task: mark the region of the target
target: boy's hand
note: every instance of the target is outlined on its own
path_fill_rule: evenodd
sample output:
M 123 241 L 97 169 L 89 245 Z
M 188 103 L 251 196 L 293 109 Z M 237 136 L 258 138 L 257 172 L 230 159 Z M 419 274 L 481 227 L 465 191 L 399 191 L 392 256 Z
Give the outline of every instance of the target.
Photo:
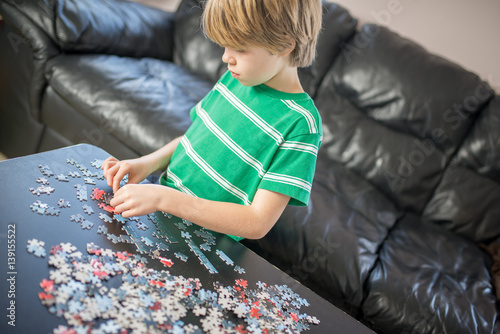
M 106 178 L 108 186 L 112 187 L 115 194 L 119 189 L 121 180 L 128 174 L 128 184 L 135 184 L 144 180 L 151 173 L 150 168 L 145 160 L 141 158 L 121 161 L 119 161 L 111 156 L 103 162 L 102 166 L 104 177 Z
M 151 184 L 128 184 L 118 190 L 109 204 L 114 207 L 116 213 L 120 214 L 125 218 L 149 214 L 158 210 L 158 204 L 159 204 L 164 186 Z

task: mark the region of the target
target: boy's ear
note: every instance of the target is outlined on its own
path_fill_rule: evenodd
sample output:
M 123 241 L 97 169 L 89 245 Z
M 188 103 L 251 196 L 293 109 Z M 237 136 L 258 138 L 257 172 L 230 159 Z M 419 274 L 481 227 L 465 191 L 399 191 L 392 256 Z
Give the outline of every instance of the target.
M 296 45 L 296 41 L 292 38 L 289 36 L 286 37 L 290 40 L 290 44 L 289 48 L 286 49 L 279 55 L 283 57 L 290 55 L 289 54 L 295 49 Z

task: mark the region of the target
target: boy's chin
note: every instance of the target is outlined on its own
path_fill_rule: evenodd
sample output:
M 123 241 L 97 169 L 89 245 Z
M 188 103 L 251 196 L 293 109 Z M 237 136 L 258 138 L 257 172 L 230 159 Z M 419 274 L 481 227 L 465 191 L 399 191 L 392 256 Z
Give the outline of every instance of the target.
M 250 87 L 256 86 L 256 84 L 249 83 L 239 80 L 238 80 L 243 86 Z
M 259 83 L 247 81 L 243 79 L 239 78 L 240 79 L 237 79 L 239 83 L 243 85 L 243 86 L 250 87 L 256 86 L 262 84 L 260 83 Z

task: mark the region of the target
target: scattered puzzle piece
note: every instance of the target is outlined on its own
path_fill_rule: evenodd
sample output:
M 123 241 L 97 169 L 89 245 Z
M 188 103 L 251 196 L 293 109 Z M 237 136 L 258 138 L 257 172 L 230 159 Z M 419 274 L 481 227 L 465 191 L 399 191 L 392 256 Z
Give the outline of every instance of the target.
M 237 265 L 234 267 L 234 271 L 238 272 L 240 274 L 244 274 L 247 272 L 244 270 L 245 269 Z
M 170 267 L 174 264 L 172 260 L 162 257 L 159 257 L 160 262 L 165 265 L 165 266 Z
M 149 227 L 145 224 L 143 222 L 139 221 L 136 225 L 137 228 L 144 231 L 148 229 Z
M 246 280 L 242 279 L 237 279 L 236 281 L 236 285 L 240 286 L 246 289 L 248 285 L 248 282 Z
M 106 234 L 108 233 L 108 229 L 107 227 L 103 225 L 99 225 L 98 228 L 98 229 L 97 233 L 100 234 Z
M 88 205 L 83 205 L 82 207 L 83 211 L 89 215 L 92 215 L 94 212 L 92 208 L 93 207 L 91 207 Z
M 84 180 L 85 183 L 91 185 L 96 185 L 96 181 L 93 179 L 89 177 L 85 177 Z
M 206 245 L 212 246 L 216 245 L 215 239 L 203 239 L 205 240 L 205 244 L 208 244 Z
M 69 181 L 68 177 L 63 174 L 60 174 L 55 177 L 58 181 L 65 182 L 69 182 Z
M 113 222 L 113 218 L 109 216 L 108 215 L 103 213 L 99 213 L 99 218 L 105 222 L 107 223 L 111 223 Z
M 103 196 L 105 193 L 105 191 L 98 188 L 93 188 L 93 193 L 92 191 L 91 198 L 94 200 L 101 200 Z
M 78 200 L 81 201 L 87 201 L 87 187 L 84 185 L 79 184 L 75 184 L 75 186 L 73 186 L 77 189 L 77 193 L 76 195 Z
M 185 231 L 187 227 L 186 225 L 180 222 L 174 223 L 174 225 L 180 230 Z
M 160 241 L 156 243 L 157 249 L 160 251 L 167 251 L 169 250 L 169 246 L 162 241 L 160 239 Z
M 49 182 L 47 178 L 45 177 L 37 177 L 39 178 L 35 181 L 38 183 L 40 183 L 44 185 L 49 185 Z
M 186 232 L 182 231 L 181 234 L 182 238 L 189 239 L 193 238 L 192 237 L 190 233 L 188 232 Z
M 50 207 L 50 206 L 46 209 L 45 213 L 48 215 L 57 216 L 59 216 L 60 212 L 60 210 L 53 207 Z
M 94 159 L 96 160 L 94 160 L 90 163 L 94 168 L 99 169 L 101 168 L 104 161 L 105 160 Z
M 234 265 L 234 261 L 229 258 L 222 250 L 216 250 L 216 254 L 228 265 Z
M 85 178 L 89 178 L 94 176 L 94 174 L 87 169 L 83 167 L 81 167 L 80 170 L 82 173 L 82 174 Z
M 124 224 L 126 223 L 128 219 L 123 217 L 122 215 L 114 213 L 116 214 L 113 215 L 113 219 L 120 223 Z
M 211 262 L 208 259 L 194 242 L 194 241 L 190 239 L 185 239 L 188 244 L 191 250 L 193 251 L 200 261 L 200 263 L 210 272 L 208 273 L 214 274 L 218 273 L 218 272 Z
M 81 220 L 81 228 L 84 229 L 90 230 L 94 225 L 93 223 L 88 220 L 84 219 L 83 220 L 82 222 Z
M 103 203 L 100 203 L 98 204 L 99 208 L 100 208 L 108 212 L 112 213 L 116 212 L 115 211 L 114 207 L 113 207 L 109 205 L 107 205 Z
M 54 174 L 51 170 L 48 165 L 40 165 L 38 166 L 42 174 L 46 176 L 47 177 L 53 176 Z
M 175 252 L 174 255 L 179 259 L 184 262 L 186 262 L 188 258 L 188 256 L 180 252 Z
M 194 233 L 198 236 L 204 239 L 215 239 L 215 236 L 214 238 L 213 234 L 206 230 L 202 229 L 203 230 L 196 230 Z
M 81 223 L 84 219 L 84 217 L 80 214 L 75 214 L 77 215 L 72 215 L 70 216 L 70 220 L 74 222 Z
M 111 241 L 115 244 L 122 241 L 120 236 L 117 236 L 113 234 L 109 233 L 107 235 L 107 239 Z
M 71 207 L 71 205 L 69 201 L 65 201 L 65 200 L 61 198 L 58 202 L 58 206 L 61 208 L 67 208 Z
M 56 190 L 50 186 L 42 185 L 36 188 L 29 188 L 29 191 L 38 196 L 43 193 L 49 195 Z
M 126 235 L 122 235 L 124 234 L 120 235 L 121 242 L 130 244 L 133 243 L 130 237 L 131 236 Z
M 148 219 L 154 223 L 156 225 L 157 225 L 159 221 L 158 218 L 155 213 L 152 213 L 147 215 Z
M 204 243 L 200 245 L 200 249 L 201 249 L 205 251 L 211 251 L 211 248 L 208 244 Z
M 28 240 L 27 251 L 32 254 L 38 257 L 44 257 L 46 256 L 46 252 L 43 246 L 46 244 L 42 241 L 38 241 L 37 239 L 30 239 L 32 240 Z
M 183 219 L 182 218 L 182 222 L 187 226 L 192 226 L 193 224 L 193 223 L 187 220 Z
M 68 174 L 69 177 L 76 178 L 81 178 L 81 174 L 80 176 L 79 172 L 75 171 L 70 171 Z
M 37 200 L 37 201 L 33 203 L 30 207 L 32 211 L 37 213 L 43 215 L 45 214 L 47 207 L 48 209 L 48 204 L 42 203 L 41 201 Z

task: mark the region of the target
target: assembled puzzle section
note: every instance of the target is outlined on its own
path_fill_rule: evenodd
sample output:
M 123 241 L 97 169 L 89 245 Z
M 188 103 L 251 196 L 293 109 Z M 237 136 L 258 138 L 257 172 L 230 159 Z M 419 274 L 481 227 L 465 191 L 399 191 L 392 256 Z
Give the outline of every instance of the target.
M 74 235 L 89 233 L 90 239 L 116 245 L 117 249 L 110 250 L 93 243 L 87 245 L 87 255 L 81 254 L 69 241 L 51 247 L 48 262 L 50 269 L 49 277 L 40 284 L 43 290 L 39 295 L 42 302 L 55 316 L 65 318 L 68 325 L 56 328 L 53 333 L 160 333 L 277 333 L 300 332 L 319 322 L 316 318 L 299 313 L 299 309 L 309 304 L 285 285 L 268 285 L 259 281 L 255 290 L 249 288 L 245 269 L 233 258 L 218 247 L 218 241 L 225 237 L 167 213 L 157 212 L 146 216 L 125 218 L 115 212 L 110 203 L 112 195 L 101 170 L 102 160 L 93 160 L 89 169 L 74 159 L 68 159 L 64 165 L 68 168 L 55 174 L 48 165 L 38 165 L 41 175 L 35 180 L 36 186 L 29 188 L 35 199 L 30 208 L 34 216 L 44 215 L 51 220 L 68 223 L 63 226 Z M 27 246 L 27 251 L 37 257 L 46 258 L 45 244 L 33 235 Z M 183 277 L 187 268 L 201 276 L 187 279 Z M 238 277 L 233 285 L 227 285 L 227 277 Z M 213 285 L 213 291 L 200 285 L 206 276 L 205 285 Z M 66 197 L 57 196 L 63 192 Z

